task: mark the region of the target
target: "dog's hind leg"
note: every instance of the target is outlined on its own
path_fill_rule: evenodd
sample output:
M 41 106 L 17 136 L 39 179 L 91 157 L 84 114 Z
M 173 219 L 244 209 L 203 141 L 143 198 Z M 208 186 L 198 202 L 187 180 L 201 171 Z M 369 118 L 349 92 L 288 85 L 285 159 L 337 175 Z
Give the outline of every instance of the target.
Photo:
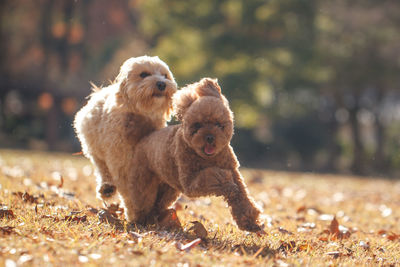
M 147 224 L 152 223 L 148 219 L 157 198 L 157 190 L 160 183 L 145 166 L 146 162 L 142 159 L 133 165 L 128 166 L 127 175 L 116 180 L 119 194 L 125 207 L 125 211 L 126 219 L 130 222 L 141 224 Z
M 95 173 L 97 184 L 97 190 L 96 188 L 98 198 L 105 200 L 110 198 L 115 195 L 116 191 L 116 187 L 113 183 L 112 177 L 108 168 L 105 162 L 97 157 L 92 157 L 92 161 L 96 167 L 96 171 Z
M 162 183 L 158 186 L 157 197 L 152 211 L 150 216 L 154 216 L 156 218 L 165 213 L 168 209 L 177 199 L 180 196 L 181 192 L 164 183 Z

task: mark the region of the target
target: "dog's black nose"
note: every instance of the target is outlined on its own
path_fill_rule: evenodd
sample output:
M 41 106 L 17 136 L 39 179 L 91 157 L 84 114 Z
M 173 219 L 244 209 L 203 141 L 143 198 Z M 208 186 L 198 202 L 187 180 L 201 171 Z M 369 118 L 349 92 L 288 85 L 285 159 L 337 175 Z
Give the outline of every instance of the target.
M 161 91 L 164 91 L 166 87 L 166 83 L 162 81 L 158 81 L 156 84 L 157 88 Z
M 206 138 L 206 141 L 210 144 L 212 144 L 214 142 L 215 138 L 213 135 L 208 135 L 204 138 Z

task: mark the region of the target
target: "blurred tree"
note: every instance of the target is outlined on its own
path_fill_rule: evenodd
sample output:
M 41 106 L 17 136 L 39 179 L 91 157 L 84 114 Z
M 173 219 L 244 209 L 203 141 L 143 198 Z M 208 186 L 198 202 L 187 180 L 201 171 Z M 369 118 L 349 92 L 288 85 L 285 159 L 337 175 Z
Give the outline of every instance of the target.
M 400 35 L 397 34 L 400 23 L 398 16 L 400 9 L 400 3 L 396 1 L 382 1 L 378 3 L 374 1 L 320 1 L 320 12 L 317 19 L 318 39 L 318 48 L 316 53 L 323 75 L 320 83 L 324 89 L 323 94 L 331 95 L 337 109 L 332 112 L 345 111 L 348 115 L 348 121 L 352 135 L 351 144 L 353 148 L 353 157 L 351 168 L 355 173 L 364 174 L 373 166 L 381 171 L 387 167 L 388 158 L 385 152 L 385 147 L 388 143 L 385 129 L 391 126 L 387 122 L 387 114 L 385 114 L 385 103 L 386 97 L 389 93 L 398 89 L 400 65 L 399 59 Z M 363 137 L 363 131 L 367 131 L 369 126 L 374 132 L 372 142 Z M 331 118 L 335 119 L 334 113 Z
M 196 81 L 205 76 L 217 77 L 235 112 L 237 133 L 234 137 L 233 144 L 242 162 L 249 166 L 330 171 L 351 169 L 354 173 L 389 172 L 400 165 L 399 148 L 400 93 L 399 91 L 400 49 L 399 20 L 400 2 L 393 0 L 376 1 L 368 0 L 299 0 L 223 0 L 219 1 L 137 0 L 96 1 L 42 0 L 35 2 L 0 0 L 0 128 L 0 145 L 67 150 L 79 150 L 71 125 L 74 113 L 90 92 L 88 80 L 104 85 L 114 78 L 121 63 L 129 57 L 148 53 L 159 56 L 169 64 L 180 85 Z
M 75 135 L 71 126 L 73 116 L 78 106 L 78 102 L 84 101 L 84 97 L 90 93 L 90 88 L 88 80 L 95 80 L 100 71 L 109 63 L 121 44 L 123 35 L 135 36 L 136 13 L 130 3 L 122 0 L 110 2 L 105 0 L 97 1 L 42 0 L 40 3 L 20 1 L 1 1 L 1 39 L 2 51 L 8 51 L 1 56 L 0 67 L 2 72 L 1 79 L 1 99 L 7 99 L 7 95 L 15 96 L 22 104 L 22 111 L 18 113 L 8 113 L 3 115 L 4 121 L 0 121 L 2 130 L 9 134 L 17 134 L 19 128 L 15 124 L 34 124 L 43 126 L 43 133 L 31 134 L 21 134 L 26 138 L 19 141 L 26 145 L 31 138 L 40 140 L 44 137 L 49 149 L 68 149 L 71 143 L 61 144 L 60 139 L 67 131 L 69 139 Z M 7 105 L 0 105 L 3 114 Z M 116 71 L 121 63 L 114 67 Z M 29 115 L 34 115 L 28 122 Z M 101 77 L 103 82 L 108 79 Z M 63 123 L 66 118 L 68 123 Z
M 303 119 L 304 106 L 293 104 L 294 99 L 284 97 L 288 94 L 293 94 L 303 88 L 310 88 L 310 81 L 304 79 L 301 67 L 312 58 L 314 35 L 315 1 L 247 1 L 243 0 L 205 1 L 163 1 L 153 0 L 145 2 L 141 9 L 144 14 L 152 12 L 160 15 L 143 17 L 141 21 L 141 29 L 154 45 L 153 52 L 164 56 L 181 83 L 193 82 L 203 76 L 218 77 L 225 94 L 230 100 L 235 112 L 238 129 L 254 129 L 251 138 L 265 144 L 264 147 L 274 143 L 273 137 L 268 129 L 283 116 L 293 116 Z M 245 148 L 241 149 L 253 150 L 254 146 Z M 286 112 L 283 106 L 290 106 Z

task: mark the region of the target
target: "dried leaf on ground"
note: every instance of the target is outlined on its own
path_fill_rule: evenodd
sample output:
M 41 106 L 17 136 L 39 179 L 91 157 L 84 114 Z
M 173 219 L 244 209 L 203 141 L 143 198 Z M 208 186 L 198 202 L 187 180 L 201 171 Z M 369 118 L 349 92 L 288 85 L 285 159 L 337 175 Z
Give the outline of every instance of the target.
M 65 216 L 63 220 L 66 221 L 74 222 L 79 223 L 86 222 L 87 220 L 87 215 L 80 216 L 72 215 L 68 215 L 66 216 Z
M 5 227 L 0 227 L 0 234 L 5 235 L 9 235 L 15 232 L 14 231 L 13 229 L 16 227 L 8 226 L 3 226 Z
M 13 192 L 12 194 L 17 196 L 21 198 L 24 202 L 35 203 L 37 204 L 38 202 L 38 197 L 30 195 L 29 193 L 25 192 Z
M 343 255 L 340 251 L 330 251 L 332 252 L 327 252 L 326 255 L 333 256 L 333 258 L 337 259 L 339 257 Z
M 109 224 L 113 226 L 118 230 L 123 230 L 124 228 L 122 221 L 115 217 L 109 212 L 106 210 L 100 210 L 98 214 L 98 218 L 100 222 L 108 223 Z
M 189 227 L 189 231 L 193 231 L 194 235 L 195 235 L 200 238 L 206 238 L 208 235 L 208 233 L 206 229 L 203 225 L 203 224 L 198 221 L 192 221 L 193 226 L 190 229 Z
M 339 228 L 339 224 L 335 216 L 331 222 L 330 227 L 329 225 L 329 230 L 331 234 L 336 234 L 336 235 L 340 233 Z
M 393 241 L 398 240 L 396 239 L 400 239 L 400 235 L 399 235 L 395 233 L 392 232 L 390 233 L 386 236 L 388 240 Z
M 281 244 L 279 248 L 277 250 L 279 251 L 286 252 L 290 251 L 289 252 L 293 251 L 296 247 L 296 242 L 294 241 L 284 242 L 286 241 L 281 241 Z
M 62 188 L 64 183 L 64 179 L 62 175 L 60 175 L 60 184 L 56 187 L 58 188 Z
M 106 208 L 107 212 L 108 212 L 114 216 L 114 217 L 119 218 L 119 216 L 121 216 L 124 212 L 124 208 L 119 206 L 119 203 L 113 203 L 109 205 Z
M 287 230 L 282 227 L 280 227 L 278 228 L 279 232 L 280 232 L 284 234 L 292 235 L 293 233 Z
M 187 252 L 191 250 L 191 249 L 195 247 L 202 242 L 201 238 L 198 238 L 186 244 L 182 244 L 181 242 L 177 242 L 176 244 L 176 248 L 181 251 L 185 251 Z
M 296 251 L 308 251 L 312 250 L 313 247 L 308 243 L 306 242 L 302 242 L 304 243 L 299 244 L 296 249 Z
M 2 207 L 4 208 L 0 209 L 0 219 L 6 218 L 7 219 L 14 219 L 15 217 L 15 216 L 12 210 L 11 210 L 6 207 Z
M 349 238 L 351 234 L 347 228 L 340 225 L 339 224 L 338 220 L 334 217 L 330 224 L 329 229 L 323 232 L 331 235 L 333 239 L 342 239 Z
M 99 210 L 90 206 L 88 206 L 87 209 L 88 212 L 93 215 L 97 215 L 99 212 Z

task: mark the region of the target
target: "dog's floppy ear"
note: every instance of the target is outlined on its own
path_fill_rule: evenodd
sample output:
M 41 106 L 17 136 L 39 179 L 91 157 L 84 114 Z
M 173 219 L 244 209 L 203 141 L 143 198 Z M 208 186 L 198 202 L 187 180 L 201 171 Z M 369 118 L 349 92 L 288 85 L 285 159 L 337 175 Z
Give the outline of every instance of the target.
M 207 78 L 203 78 L 198 82 L 188 85 L 173 95 L 173 103 L 175 114 L 178 120 L 182 120 L 184 114 L 191 104 L 196 100 L 201 97 L 206 96 L 210 96 L 220 98 L 224 100 L 224 98 L 221 93 L 221 89 L 216 79 Z
M 217 79 L 206 78 L 202 78 L 195 89 L 196 92 L 200 97 L 205 96 L 212 96 L 220 98 L 221 96 L 221 89 L 218 83 Z
M 119 87 L 117 92 L 116 95 L 116 101 L 118 106 L 122 106 L 127 104 L 128 100 L 127 91 L 127 81 L 125 80 L 121 80 L 123 81 L 116 85 Z
M 188 85 L 177 92 L 173 95 L 173 105 L 176 118 L 181 121 L 186 111 L 193 102 L 199 97 L 195 90 L 197 83 L 193 84 Z
M 132 62 L 132 58 L 125 61 L 120 68 L 120 72 L 119 73 L 115 79 L 114 83 L 119 87 L 117 92 L 116 95 L 116 100 L 118 105 L 121 106 L 125 104 L 127 104 L 128 99 L 127 92 L 127 81 L 129 73 L 129 69 L 131 68 Z

